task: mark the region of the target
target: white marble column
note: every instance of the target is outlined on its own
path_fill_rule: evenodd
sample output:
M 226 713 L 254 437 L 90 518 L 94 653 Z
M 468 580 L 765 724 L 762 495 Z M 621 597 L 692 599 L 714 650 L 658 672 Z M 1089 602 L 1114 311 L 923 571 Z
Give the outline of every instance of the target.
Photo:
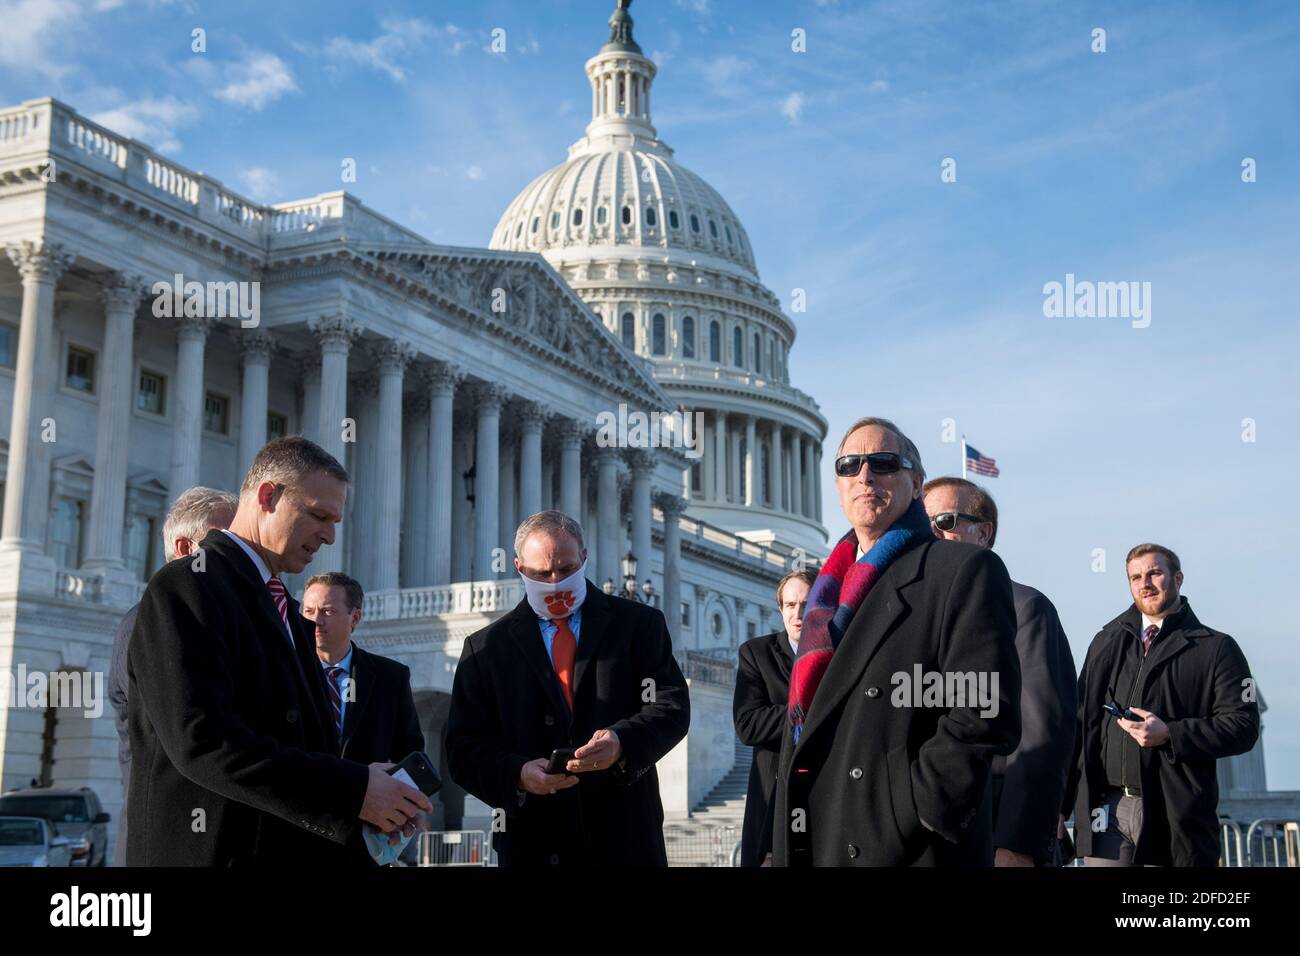
M 308 325 L 319 340 L 321 357 L 318 409 L 319 416 L 315 431 L 317 443 L 342 463 L 344 457 L 343 420 L 347 414 L 347 373 L 350 348 L 360 329 L 355 323 L 343 316 L 334 315 L 321 317 Z
M 237 333 L 243 364 L 239 450 L 239 475 L 241 482 L 257 454 L 266 443 L 269 387 L 269 367 L 275 347 L 274 338 L 262 329 L 241 330 Z
M 515 406 L 507 405 L 503 413 L 503 421 L 500 434 L 499 467 L 500 481 L 498 490 L 499 498 L 499 532 L 502 546 L 507 549 L 509 556 L 513 557 L 512 547 L 515 529 L 518 522 L 516 507 L 517 501 L 516 469 L 517 465 L 519 433 L 512 415 Z
M 770 422 L 770 443 L 771 449 L 769 463 L 771 469 L 772 483 L 771 488 L 773 509 L 780 512 L 785 510 L 784 498 L 785 478 L 785 473 L 783 439 L 783 427 L 775 422 Z
M 341 315 L 321 316 L 308 324 L 318 341 L 320 348 L 319 381 L 314 402 L 305 404 L 305 412 L 314 404 L 317 416 L 314 423 L 309 418 L 306 423 L 311 427 L 310 437 L 337 460 L 345 464 L 345 447 L 343 437 L 343 421 L 347 413 L 347 373 L 350 348 L 360 329 L 354 322 Z M 345 535 L 352 536 L 353 529 L 342 525 L 336 527 L 336 543 L 320 548 L 310 567 L 312 573 L 343 570 L 345 552 Z M 348 493 L 350 514 L 355 514 L 357 490 L 355 475 Z
M 475 506 L 475 547 L 472 559 L 471 573 L 474 580 L 489 580 L 498 577 L 492 566 L 494 548 L 503 547 L 499 533 L 500 443 L 500 418 L 502 406 L 507 396 L 505 389 L 493 383 L 480 383 L 476 391 Z
M 404 372 L 414 355 L 414 350 L 408 343 L 393 340 L 387 342 L 379 349 L 379 388 L 375 467 L 376 521 L 374 583 L 375 591 L 399 588 L 400 548 L 400 531 L 402 523 L 402 429 Z
M 462 408 L 460 416 L 453 412 L 455 428 L 452 440 L 452 464 L 451 533 L 450 548 L 452 581 L 467 581 L 471 579 L 471 558 L 476 542 L 472 508 L 466 497 L 464 473 L 469 470 L 473 461 L 474 419 Z
M 368 371 L 353 379 L 351 417 L 355 419 L 355 429 L 352 435 L 352 462 L 351 514 L 345 523 L 347 564 L 342 569 L 358 580 L 367 592 L 376 590 L 378 514 L 377 441 L 380 420 L 378 405 L 379 381 L 376 372 Z
M 814 506 L 813 490 L 815 482 L 815 470 L 813 462 L 813 442 L 810 435 L 801 436 L 801 445 L 803 453 L 803 497 L 804 505 L 803 514 L 809 517 L 813 516 Z
M 758 479 L 760 457 L 757 446 L 756 418 L 752 415 L 745 415 L 745 449 L 743 462 L 745 491 L 744 502 L 747 507 L 751 507 L 760 502 L 760 495 L 761 489 Z
M 585 504 L 582 494 L 583 485 L 582 480 L 581 457 L 583 434 L 580 426 L 575 420 L 563 419 L 557 424 L 557 433 L 560 449 L 560 493 L 558 509 L 581 523 Z
M 713 453 L 713 472 L 715 484 L 711 494 L 715 502 L 726 502 L 728 491 L 727 427 L 726 412 L 718 411 L 715 415 L 714 444 Z
M 516 518 L 518 522 L 542 510 L 542 477 L 541 454 L 542 434 L 546 416 L 545 410 L 537 403 L 524 402 L 519 413 L 520 436 L 519 449 L 519 513 Z
M 730 457 L 729 478 L 731 485 L 730 500 L 736 503 L 743 503 L 742 487 L 744 466 L 741 449 L 743 436 L 743 432 L 739 427 L 730 432 Z
M 652 549 L 651 525 L 652 521 L 652 498 L 651 481 L 655 465 L 654 454 L 637 448 L 629 453 L 628 459 L 631 476 L 631 551 L 637 559 L 639 582 L 650 576 Z
M 821 461 L 822 449 L 819 441 L 814 446 L 813 494 L 814 500 L 814 517 L 819 523 L 823 520 L 822 509 L 822 498 Z
M 444 363 L 435 363 L 426 375 L 425 382 L 429 395 L 430 409 L 427 445 L 428 503 L 424 545 L 426 552 L 425 564 L 427 583 L 433 585 L 446 585 L 452 580 L 453 502 L 455 496 L 463 497 L 463 480 L 453 463 L 453 434 L 454 394 L 460 376 Z
M 85 566 L 90 569 L 104 571 L 123 569 L 124 519 L 130 429 L 134 399 L 132 392 L 133 372 L 132 348 L 136 310 L 148 289 L 142 276 L 113 274 L 100 293 L 105 313 L 104 336 L 99 369 L 99 405 L 96 423 L 96 446 L 90 517 Z
M 599 586 L 607 579 L 613 579 L 617 585 L 621 580 L 619 564 L 620 508 L 621 503 L 618 485 L 618 467 L 621 454 L 617 448 L 603 447 L 597 449 L 595 457 L 597 472 L 597 533 L 599 545 L 596 582 Z
M 677 495 L 660 494 L 655 500 L 664 518 L 663 589 L 663 611 L 670 636 L 677 646 L 681 646 L 681 606 L 680 517 L 687 504 Z
M 400 586 L 404 588 L 423 587 L 429 583 L 426 545 L 430 499 L 429 482 L 429 429 L 430 396 L 421 388 L 405 398 L 403 412 L 404 433 L 403 442 L 403 472 L 402 485 L 403 515 L 400 529 L 401 545 Z
M 206 340 L 213 325 L 212 319 L 204 316 L 182 316 L 176 318 L 177 348 L 176 373 L 171 381 L 174 412 L 170 470 L 169 497 L 172 502 L 181 494 L 199 483 L 205 391 L 204 369 Z
M 318 352 L 299 354 L 297 361 L 302 392 L 302 413 L 298 431 L 308 439 L 319 444 L 318 432 L 320 420 L 321 358 Z

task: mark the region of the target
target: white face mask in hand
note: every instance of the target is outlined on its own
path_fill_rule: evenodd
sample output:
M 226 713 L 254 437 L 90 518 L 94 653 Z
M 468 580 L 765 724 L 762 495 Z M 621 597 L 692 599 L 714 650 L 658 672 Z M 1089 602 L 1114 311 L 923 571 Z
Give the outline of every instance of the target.
M 587 589 L 585 576 L 586 562 L 571 575 L 557 582 L 543 582 L 532 579 L 520 572 L 529 605 L 538 616 L 546 620 L 567 617 L 580 608 L 585 599 Z

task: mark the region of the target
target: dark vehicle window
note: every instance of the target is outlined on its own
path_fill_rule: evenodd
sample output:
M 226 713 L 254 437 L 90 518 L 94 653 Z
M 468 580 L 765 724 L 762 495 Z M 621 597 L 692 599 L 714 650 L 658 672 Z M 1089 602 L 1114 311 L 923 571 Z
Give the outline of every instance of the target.
M 44 844 L 43 829 L 39 823 L 25 820 L 8 820 L 0 819 L 0 846 L 39 846 Z
M 58 822 L 79 823 L 89 823 L 86 800 L 78 796 L 9 796 L 0 799 L 0 813 L 42 817 Z

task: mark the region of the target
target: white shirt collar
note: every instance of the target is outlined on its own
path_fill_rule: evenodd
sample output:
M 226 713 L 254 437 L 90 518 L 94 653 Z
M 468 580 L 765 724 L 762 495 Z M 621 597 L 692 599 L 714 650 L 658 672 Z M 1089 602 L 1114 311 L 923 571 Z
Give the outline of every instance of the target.
M 264 583 L 267 583 L 272 575 L 268 566 L 259 554 L 242 538 L 226 529 L 219 529 L 238 544 L 254 563 Z

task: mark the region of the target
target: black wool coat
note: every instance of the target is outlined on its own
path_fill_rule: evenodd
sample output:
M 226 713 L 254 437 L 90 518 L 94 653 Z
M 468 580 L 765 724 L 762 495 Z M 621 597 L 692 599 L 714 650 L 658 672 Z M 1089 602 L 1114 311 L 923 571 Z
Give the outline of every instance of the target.
M 204 538 L 201 571 L 192 559 L 168 562 L 151 578 L 140 605 L 128 650 L 128 718 L 132 764 L 128 809 L 128 866 L 302 866 L 338 864 L 343 860 L 336 845 L 343 844 L 357 825 L 368 782 L 368 767 L 340 758 L 324 683 L 312 639 L 294 599 L 289 597 L 292 646 L 271 596 L 253 562 L 231 538 L 215 529 Z
M 1140 749 L 1143 825 L 1133 858 L 1134 865 L 1216 866 L 1220 851 L 1216 759 L 1250 751 L 1259 737 L 1260 718 L 1251 675 L 1245 656 L 1233 638 L 1201 624 L 1184 598 L 1179 610 L 1167 618 L 1143 662 L 1131 705 L 1155 713 L 1169 728 L 1170 739 L 1164 746 Z M 1141 611 L 1133 604 L 1095 635 L 1078 682 L 1079 712 L 1075 759 L 1063 814 L 1075 813 L 1075 843 L 1080 857 L 1092 854 L 1092 810 L 1101 806 L 1107 783 L 1102 760 L 1103 733 L 1125 733 L 1102 707 L 1113 691 L 1122 703 L 1129 688 L 1114 688 L 1125 642 L 1140 642 Z
M 772 847 L 772 798 L 783 735 L 789 732 L 787 713 L 790 673 L 795 659 L 785 630 L 747 640 L 741 645 L 733 703 L 733 714 L 737 735 L 742 743 L 754 749 L 749 775 L 742 834 L 741 866 L 759 866 Z
M 834 653 L 812 703 L 797 747 L 787 727 L 778 772 L 774 821 L 774 861 L 777 865 L 874 866 L 991 865 L 991 758 L 1013 752 L 1020 738 L 1020 675 L 1015 643 L 1016 623 L 1009 577 L 998 555 L 975 545 L 925 538 L 890 562 L 857 610 Z M 927 675 L 936 674 L 946 683 L 968 675 L 973 686 L 965 700 L 943 697 L 918 707 L 910 691 L 919 666 L 923 685 Z M 980 680 L 991 699 L 983 708 L 976 693 Z
M 606 594 L 588 580 L 579 634 L 574 679 L 574 711 L 568 711 L 534 613 L 525 599 L 501 619 L 467 638 L 455 673 L 446 739 L 449 770 L 454 782 L 504 816 L 504 828 L 492 835 L 500 865 L 666 865 L 662 807 L 655 764 L 686 735 L 689 724 L 689 703 L 685 681 L 672 655 L 671 639 L 662 613 L 653 607 Z M 623 745 L 622 766 L 580 774 L 580 784 L 550 795 L 521 794 L 517 787 L 521 766 L 558 748 L 583 746 L 598 729 L 613 729 Z

